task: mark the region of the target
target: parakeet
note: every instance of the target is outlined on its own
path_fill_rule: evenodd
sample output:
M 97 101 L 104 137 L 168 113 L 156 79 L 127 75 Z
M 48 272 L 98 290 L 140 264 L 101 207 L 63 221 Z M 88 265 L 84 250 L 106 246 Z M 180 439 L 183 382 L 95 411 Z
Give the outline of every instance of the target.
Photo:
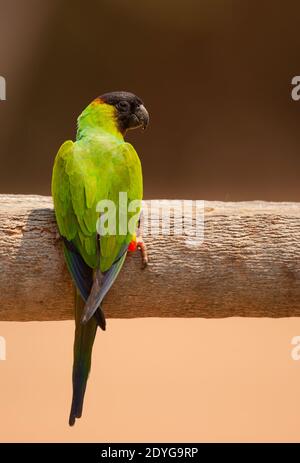
M 75 314 L 75 334 L 72 382 L 73 386 L 73 395 L 69 421 L 70 426 L 74 425 L 76 418 L 81 418 L 86 385 L 91 365 L 92 349 L 98 325 L 105 331 L 106 321 L 101 305 L 103 299 L 114 282 L 124 262 L 128 249 L 137 247 L 135 231 L 138 223 L 143 191 L 142 173 L 140 160 L 133 146 L 123 140 L 127 130 L 139 127 L 146 128 L 149 122 L 149 115 L 141 99 L 131 93 L 122 91 L 103 94 L 90 103 L 78 118 L 76 141 L 67 141 L 62 144 L 55 158 L 52 179 L 52 193 L 57 223 L 62 240 L 65 259 L 76 289 Z M 108 227 L 100 227 L 101 220 L 105 215 L 106 209 L 101 207 L 106 201 L 115 205 L 115 228 L 107 232 Z M 120 195 L 126 199 L 126 208 L 133 200 L 136 205 L 135 210 L 131 206 L 124 217 L 124 204 L 121 211 Z M 148 261 L 141 241 L 138 245 L 144 253 L 144 262 Z M 126 227 L 124 232 L 124 219 Z

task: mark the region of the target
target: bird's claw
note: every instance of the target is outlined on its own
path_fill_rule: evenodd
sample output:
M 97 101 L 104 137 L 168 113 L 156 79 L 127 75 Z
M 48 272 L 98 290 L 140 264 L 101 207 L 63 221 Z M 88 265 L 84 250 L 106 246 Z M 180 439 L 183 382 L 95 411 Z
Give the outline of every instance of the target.
M 143 269 L 147 266 L 149 261 L 148 257 L 147 250 L 146 246 L 143 240 L 140 237 L 136 239 L 131 241 L 128 247 L 128 251 L 130 252 L 134 252 L 137 250 L 139 250 L 141 254 L 142 260 L 142 269 Z
M 142 262 L 142 269 L 146 268 L 148 264 L 149 260 L 147 250 L 147 248 L 143 240 L 142 239 L 138 239 L 137 242 L 137 249 L 141 252 Z

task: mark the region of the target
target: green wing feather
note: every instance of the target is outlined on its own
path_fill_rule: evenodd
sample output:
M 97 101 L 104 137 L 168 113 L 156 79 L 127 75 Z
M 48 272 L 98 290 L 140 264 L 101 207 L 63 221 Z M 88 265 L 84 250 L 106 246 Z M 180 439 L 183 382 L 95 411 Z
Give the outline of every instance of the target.
M 61 235 L 74 244 L 85 261 L 91 268 L 99 268 L 104 272 L 110 268 L 125 243 L 129 243 L 132 237 L 132 232 L 122 236 L 118 233 L 119 219 L 119 192 L 127 192 L 128 204 L 133 200 L 141 201 L 143 192 L 142 183 L 142 175 L 140 161 L 132 145 L 124 142 L 116 142 L 112 137 L 106 144 L 83 140 L 75 142 L 67 141 L 61 147 L 56 158 L 53 171 L 52 190 L 57 221 Z M 116 219 L 117 231 L 116 235 L 107 235 L 100 237 L 100 256 L 97 250 L 97 223 L 99 216 L 97 209 L 98 201 L 109 199 L 113 201 L 116 206 Z M 128 219 L 134 218 L 138 214 L 138 210 L 128 213 Z

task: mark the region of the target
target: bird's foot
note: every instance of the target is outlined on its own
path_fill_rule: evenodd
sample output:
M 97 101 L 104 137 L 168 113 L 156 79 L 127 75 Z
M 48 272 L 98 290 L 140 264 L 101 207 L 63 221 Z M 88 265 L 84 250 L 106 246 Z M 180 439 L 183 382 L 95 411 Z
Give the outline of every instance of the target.
M 142 269 L 143 269 L 147 266 L 149 261 L 148 256 L 146 244 L 144 242 L 141 236 L 138 236 L 136 239 L 131 241 L 128 247 L 128 251 L 133 252 L 137 250 L 138 250 L 141 252 L 142 264 Z
M 140 236 L 137 240 L 137 249 L 141 252 L 142 262 L 142 267 L 143 269 L 147 266 L 149 261 L 147 249 L 146 245 L 141 237 Z

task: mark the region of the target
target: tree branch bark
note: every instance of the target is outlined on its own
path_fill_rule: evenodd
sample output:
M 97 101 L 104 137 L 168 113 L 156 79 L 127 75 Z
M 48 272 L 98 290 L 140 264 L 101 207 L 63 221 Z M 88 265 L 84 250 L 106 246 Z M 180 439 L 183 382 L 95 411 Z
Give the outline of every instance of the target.
M 260 317 L 277 317 L 300 316 L 300 203 L 281 203 L 247 202 L 235 203 L 205 202 L 204 242 L 200 243 L 185 235 L 157 236 L 147 236 L 145 240 L 148 247 L 150 262 L 146 270 L 141 270 L 140 256 L 136 253 L 129 255 L 118 279 L 103 303 L 107 318 L 158 317 L 196 317 L 215 318 L 235 316 Z M 24 321 L 53 320 L 64 320 L 73 318 L 73 292 L 71 280 L 63 260 L 61 242 L 56 239 L 57 232 L 51 198 L 38 196 L 26 196 L 0 195 L 0 320 Z M 177 202 L 170 201 L 163 206 L 165 210 L 170 205 L 178 210 Z M 157 219 L 151 215 L 151 225 L 157 225 Z M 171 230 L 174 225 L 174 216 L 171 220 Z

